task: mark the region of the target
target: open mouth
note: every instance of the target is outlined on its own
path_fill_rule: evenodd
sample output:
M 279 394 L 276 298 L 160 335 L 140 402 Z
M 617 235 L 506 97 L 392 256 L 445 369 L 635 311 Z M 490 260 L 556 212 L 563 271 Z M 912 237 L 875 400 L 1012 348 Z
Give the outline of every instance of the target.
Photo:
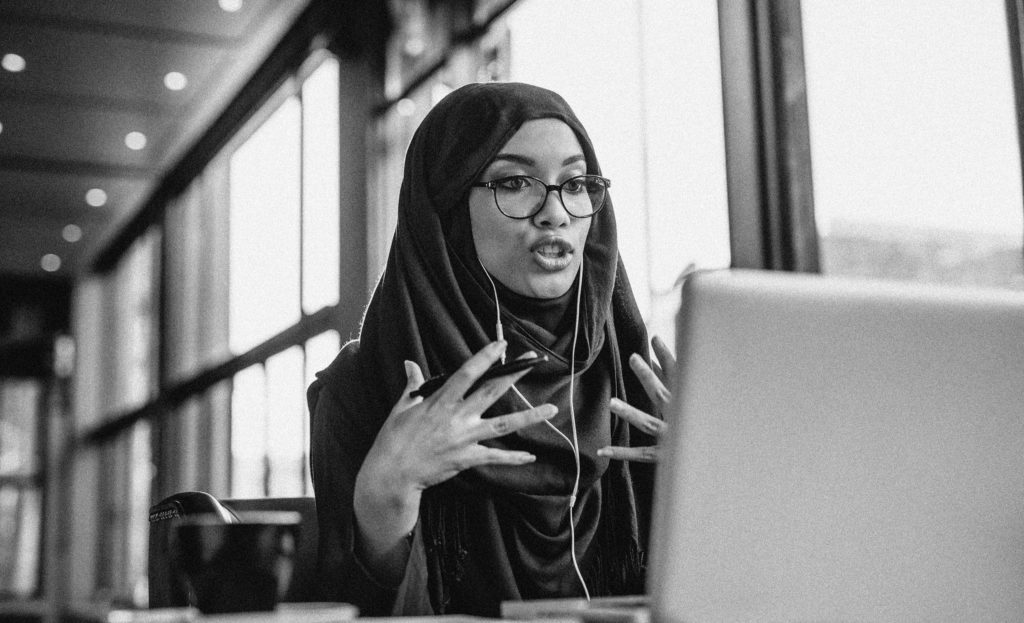
M 559 238 L 548 238 L 537 242 L 530 247 L 530 250 L 536 259 L 537 263 L 547 270 L 559 270 L 567 266 L 570 262 L 574 253 L 573 246 L 568 242 Z

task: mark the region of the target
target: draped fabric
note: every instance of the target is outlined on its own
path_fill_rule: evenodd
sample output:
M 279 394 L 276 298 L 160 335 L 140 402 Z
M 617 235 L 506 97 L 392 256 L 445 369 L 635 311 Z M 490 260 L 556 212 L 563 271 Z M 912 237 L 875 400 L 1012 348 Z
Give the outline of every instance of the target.
M 566 122 L 579 140 L 591 174 L 602 173 L 588 135 L 564 100 L 552 91 L 517 83 L 488 83 L 463 86 L 438 103 L 419 127 L 407 152 L 397 225 L 386 267 L 366 310 L 358 344 L 350 346 L 311 386 L 313 472 L 324 543 L 341 544 L 351 533 L 351 483 L 339 481 L 336 491 L 324 490 L 334 461 L 328 437 L 360 437 L 345 464 L 358 465 L 406 384 L 403 360 L 417 361 L 426 376 L 455 371 L 467 358 L 494 339 L 495 301 L 468 234 L 468 191 L 502 147 L 526 120 L 552 118 Z M 580 309 L 576 310 L 575 295 L 551 302 L 533 301 L 501 289 L 508 304 L 501 307 L 509 358 L 532 349 L 550 358 L 516 384 L 534 406 L 550 401 L 560 409 L 551 422 L 570 437 L 570 400 L 575 408 L 581 464 L 580 492 L 574 509 L 577 555 L 592 594 L 622 594 L 642 591 L 643 561 L 649 518 L 651 470 L 597 457 L 596 450 L 605 445 L 646 445 L 654 442 L 611 416 L 607 401 L 615 396 L 653 414 L 652 405 L 625 362 L 634 351 L 649 360 L 646 333 L 617 250 L 615 213 L 611 200 L 594 218 L 585 245 Z M 545 425 L 536 425 L 484 444 L 535 453 L 537 462 L 523 466 L 487 466 L 470 469 L 424 493 L 416 544 L 423 547 L 427 570 L 426 588 L 433 611 L 496 615 L 500 600 L 582 595 L 569 551 L 568 507 L 576 471 L 571 445 Z M 509 391 L 484 417 L 525 409 L 523 401 Z M 317 408 L 321 391 L 328 391 L 341 414 Z M 326 563 L 325 580 L 342 582 L 342 575 Z M 580 338 L 573 354 L 572 341 L 577 311 Z M 323 559 L 343 564 L 340 556 L 327 552 Z M 570 397 L 570 373 L 575 373 L 574 392 Z

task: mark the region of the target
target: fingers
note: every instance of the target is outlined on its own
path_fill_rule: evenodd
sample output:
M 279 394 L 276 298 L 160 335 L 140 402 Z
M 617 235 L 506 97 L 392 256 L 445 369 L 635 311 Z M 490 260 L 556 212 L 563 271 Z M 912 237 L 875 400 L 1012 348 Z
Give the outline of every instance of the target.
M 654 353 L 657 361 L 656 365 L 660 366 L 660 372 L 658 376 L 667 386 L 675 376 L 676 361 L 673 352 L 663 340 L 659 337 L 655 336 L 651 342 Z
M 435 395 L 437 401 L 451 403 L 459 402 L 475 381 L 502 356 L 507 346 L 507 342 L 500 340 L 491 343 L 481 349 L 471 357 L 461 366 Z
M 460 460 L 457 468 L 459 471 L 473 467 L 484 465 L 522 465 L 534 462 L 537 458 L 528 452 L 504 450 L 483 446 L 478 444 L 469 447 L 464 457 Z
M 609 446 L 598 450 L 596 455 L 616 460 L 631 461 L 649 463 L 656 463 L 658 455 L 658 446 L 629 447 Z
M 610 411 L 628 422 L 637 428 L 655 437 L 660 437 L 664 431 L 666 426 L 663 421 L 648 414 L 628 404 L 617 398 L 612 398 L 609 403 Z
M 648 364 L 638 355 L 638 354 L 632 354 L 629 359 L 629 363 L 630 367 L 639 379 L 650 399 L 657 405 L 661 407 L 667 406 L 671 399 L 671 395 L 663 382 L 658 377 Z
M 469 434 L 470 441 L 474 443 L 484 440 L 500 437 L 551 418 L 557 414 L 557 408 L 549 403 L 534 408 L 487 419 L 481 419 L 471 430 Z
M 406 360 L 404 363 L 405 371 L 407 378 L 407 385 L 394 409 L 395 412 L 404 410 L 409 407 L 422 402 L 423 398 L 418 396 L 414 398 L 408 395 L 423 383 L 424 379 L 422 372 L 418 364 L 412 361 Z

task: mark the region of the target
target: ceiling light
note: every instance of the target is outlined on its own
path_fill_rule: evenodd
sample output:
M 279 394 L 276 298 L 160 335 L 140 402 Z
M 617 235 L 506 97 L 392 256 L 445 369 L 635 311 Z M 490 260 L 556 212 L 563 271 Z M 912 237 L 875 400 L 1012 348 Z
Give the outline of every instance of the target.
M 147 140 L 145 134 L 137 131 L 132 131 L 127 134 L 125 138 L 125 143 L 127 147 L 133 150 L 141 150 L 146 146 Z
M 82 231 L 80 227 L 74 224 L 67 224 L 62 231 L 62 236 L 67 242 L 74 243 L 82 239 Z
M 60 257 L 51 253 L 44 255 L 41 259 L 40 264 L 43 269 L 48 272 L 54 272 L 60 269 L 61 263 Z
M 218 3 L 221 9 L 227 12 L 235 12 L 241 9 L 243 2 L 242 0 L 218 0 Z
M 396 110 L 400 116 L 408 117 L 414 114 L 417 107 L 415 101 L 409 98 L 402 98 L 396 105 Z
M 426 50 L 426 42 L 420 37 L 411 37 L 404 43 L 403 50 L 406 55 L 415 58 L 423 54 Z
M 26 62 L 24 58 L 17 54 L 9 53 L 4 55 L 0 64 L 7 71 L 15 73 L 23 71 L 26 66 Z
M 173 71 L 168 73 L 164 77 L 164 83 L 167 89 L 174 91 L 179 91 L 183 89 L 187 86 L 187 79 L 185 75 L 180 72 Z
M 86 191 L 85 198 L 87 204 L 93 207 L 100 207 L 106 204 L 108 197 L 105 191 L 99 188 L 93 188 Z

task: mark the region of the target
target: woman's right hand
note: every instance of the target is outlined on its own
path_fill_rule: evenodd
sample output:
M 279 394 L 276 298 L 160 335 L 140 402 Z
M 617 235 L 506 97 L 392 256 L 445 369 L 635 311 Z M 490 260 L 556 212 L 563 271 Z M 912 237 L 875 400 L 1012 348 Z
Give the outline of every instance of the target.
M 418 364 L 406 361 L 407 386 L 379 432 L 356 478 L 354 508 L 363 552 L 367 563 L 386 576 L 391 576 L 398 556 L 403 567 L 406 554 L 399 545 L 415 526 L 421 494 L 426 488 L 449 479 L 467 468 L 489 464 L 520 465 L 534 462 L 535 456 L 526 452 L 504 450 L 481 445 L 481 441 L 502 436 L 553 417 L 558 409 L 550 404 L 487 419 L 481 415 L 527 371 L 489 380 L 468 397 L 464 395 L 477 379 L 500 358 L 507 344 L 501 341 L 489 344 L 464 363 L 439 390 L 427 398 L 409 396 L 424 380 Z

